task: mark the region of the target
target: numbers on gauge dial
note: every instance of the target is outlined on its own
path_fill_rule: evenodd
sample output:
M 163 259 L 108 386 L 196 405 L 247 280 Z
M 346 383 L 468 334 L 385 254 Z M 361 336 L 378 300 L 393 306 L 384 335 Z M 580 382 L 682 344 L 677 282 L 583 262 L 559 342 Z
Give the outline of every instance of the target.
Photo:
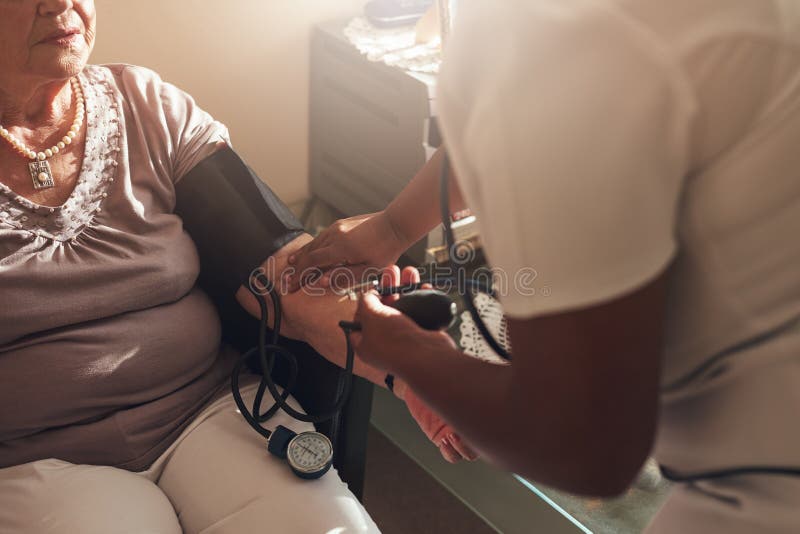
M 299 434 L 290 443 L 287 451 L 291 464 L 300 469 L 310 471 L 324 467 L 331 457 L 332 453 L 330 442 L 322 436 L 313 432 Z

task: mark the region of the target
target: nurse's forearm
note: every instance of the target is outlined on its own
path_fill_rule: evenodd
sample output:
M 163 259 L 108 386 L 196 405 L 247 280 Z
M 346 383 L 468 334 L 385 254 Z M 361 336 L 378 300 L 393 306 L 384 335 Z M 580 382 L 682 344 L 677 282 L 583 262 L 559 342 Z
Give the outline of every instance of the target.
M 406 243 L 414 243 L 436 227 L 441 222 L 440 197 L 440 177 L 444 153 L 443 149 L 439 149 L 395 199 L 390 204 L 385 210 L 385 214 L 396 233 L 401 236 Z M 451 168 L 449 185 L 451 213 L 467 208 Z
M 401 369 L 395 369 L 395 374 L 401 378 L 430 406 L 439 413 L 472 445 L 494 463 L 528 478 L 575 493 L 606 496 L 619 494 L 627 484 L 627 480 L 615 480 L 614 466 L 598 459 L 592 448 L 593 437 L 591 425 L 581 424 L 590 410 L 570 398 L 575 396 L 570 388 L 559 387 L 545 377 L 522 380 L 510 364 L 494 364 L 468 357 L 454 348 L 449 354 L 428 355 L 421 353 L 410 356 Z

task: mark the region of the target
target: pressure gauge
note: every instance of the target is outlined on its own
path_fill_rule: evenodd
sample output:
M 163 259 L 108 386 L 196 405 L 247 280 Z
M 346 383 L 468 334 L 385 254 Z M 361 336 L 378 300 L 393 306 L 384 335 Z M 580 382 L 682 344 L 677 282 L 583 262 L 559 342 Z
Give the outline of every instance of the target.
M 331 466 L 333 455 L 333 449 L 330 440 L 323 434 L 316 432 L 303 432 L 294 437 L 288 444 L 287 459 L 290 466 L 296 475 L 302 478 L 313 479 L 321 477 Z
M 333 447 L 331 442 L 325 435 L 313 431 L 303 432 L 298 434 L 282 426 L 278 426 L 269 438 L 268 449 L 272 454 L 287 460 L 292 470 L 298 477 L 306 479 L 314 479 L 319 478 L 325 474 L 331 466 L 333 457 Z

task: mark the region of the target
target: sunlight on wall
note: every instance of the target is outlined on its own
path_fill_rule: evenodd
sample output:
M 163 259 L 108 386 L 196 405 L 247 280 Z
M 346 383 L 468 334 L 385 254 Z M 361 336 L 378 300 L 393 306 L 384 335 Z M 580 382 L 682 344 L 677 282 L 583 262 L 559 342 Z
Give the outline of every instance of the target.
M 234 146 L 267 183 L 288 203 L 307 197 L 308 187 L 308 65 L 310 30 L 315 23 L 337 18 L 345 19 L 360 13 L 366 0 L 230 0 L 223 2 L 212 0 L 138 0 L 134 2 L 115 0 L 96 0 L 98 15 L 98 40 L 92 63 L 123 62 L 147 66 L 194 96 L 200 105 L 229 127 Z

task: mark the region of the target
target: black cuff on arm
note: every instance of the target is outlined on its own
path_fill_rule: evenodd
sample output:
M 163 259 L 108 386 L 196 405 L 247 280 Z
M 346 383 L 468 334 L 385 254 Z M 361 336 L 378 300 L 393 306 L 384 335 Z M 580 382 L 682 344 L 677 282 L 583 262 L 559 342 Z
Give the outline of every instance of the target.
M 175 213 L 181 217 L 185 229 L 193 239 L 200 257 L 202 286 L 213 295 L 232 295 L 242 284 L 246 285 L 253 270 L 281 248 L 304 232 L 301 224 L 282 201 L 258 177 L 230 147 L 225 147 L 199 163 L 177 182 Z

